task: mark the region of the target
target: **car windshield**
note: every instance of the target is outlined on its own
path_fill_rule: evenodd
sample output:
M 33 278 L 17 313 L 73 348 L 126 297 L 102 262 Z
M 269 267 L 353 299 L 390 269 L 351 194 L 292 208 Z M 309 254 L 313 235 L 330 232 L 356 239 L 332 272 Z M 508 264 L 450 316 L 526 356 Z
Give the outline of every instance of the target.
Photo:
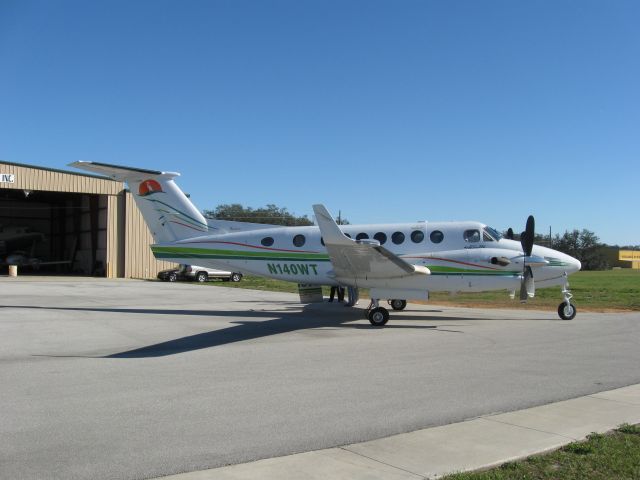
M 487 226 L 484 230 L 487 234 L 495 240 L 498 241 L 504 236 L 495 229 L 491 227 Z

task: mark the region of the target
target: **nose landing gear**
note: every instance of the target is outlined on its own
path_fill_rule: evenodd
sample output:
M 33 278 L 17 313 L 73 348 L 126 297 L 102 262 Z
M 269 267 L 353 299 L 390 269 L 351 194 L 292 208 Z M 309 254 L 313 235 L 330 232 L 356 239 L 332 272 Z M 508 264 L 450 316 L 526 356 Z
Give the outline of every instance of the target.
M 567 278 L 567 274 L 566 271 L 564 275 L 565 279 L 562 291 L 564 301 L 559 305 L 558 309 L 558 313 L 559 317 L 563 320 L 571 320 L 575 318 L 577 311 L 575 305 L 570 301 L 573 297 L 573 296 L 569 289 L 569 284 Z

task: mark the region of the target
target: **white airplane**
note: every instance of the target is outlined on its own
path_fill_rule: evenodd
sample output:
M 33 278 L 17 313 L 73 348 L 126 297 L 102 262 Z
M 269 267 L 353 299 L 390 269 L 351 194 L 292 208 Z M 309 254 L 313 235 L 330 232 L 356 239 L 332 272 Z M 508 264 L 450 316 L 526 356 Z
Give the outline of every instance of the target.
M 17 226 L 6 226 L 0 225 L 0 253 L 6 252 L 10 250 L 14 250 L 25 247 L 44 240 L 44 233 L 33 231 L 29 227 Z
M 563 301 L 557 309 L 561 319 L 572 320 L 577 312 L 568 287 L 568 275 L 580 270 L 581 264 L 577 259 L 552 249 L 534 245 L 534 219 L 530 216 L 520 242 L 502 236 L 498 231 L 479 222 L 428 222 L 338 226 L 323 204 L 313 205 L 317 226 L 289 227 L 206 219 L 174 182 L 179 173 L 156 171 L 91 162 L 79 161 L 69 165 L 126 182 L 154 238 L 151 248 L 156 258 L 179 263 L 191 263 L 306 284 L 346 286 L 350 288 L 350 304 L 356 304 L 358 288 L 369 288 L 371 300 L 366 316 L 373 326 L 384 326 L 389 318 L 389 311 L 380 305 L 380 300 L 387 300 L 394 310 L 404 310 L 407 300 L 428 300 L 429 292 L 474 292 L 505 289 L 514 297 L 518 286 L 522 302 L 535 295 L 535 286 L 562 286 Z

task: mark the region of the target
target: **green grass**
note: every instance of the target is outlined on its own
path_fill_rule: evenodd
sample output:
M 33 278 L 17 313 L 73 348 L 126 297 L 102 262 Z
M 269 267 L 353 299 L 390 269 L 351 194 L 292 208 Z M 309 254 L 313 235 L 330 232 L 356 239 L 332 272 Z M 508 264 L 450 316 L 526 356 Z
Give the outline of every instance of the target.
M 572 301 L 577 307 L 579 311 L 589 310 L 596 311 L 619 310 L 627 310 L 640 311 L 640 271 L 628 269 L 620 270 L 578 272 L 570 276 L 570 289 L 574 296 Z M 473 294 L 461 294 L 451 297 L 445 293 L 434 293 L 431 297 L 431 302 L 471 306 L 520 307 L 518 299 L 512 300 L 503 292 L 498 291 Z M 537 289 L 535 298 L 530 300 L 525 307 L 535 309 L 557 308 L 562 298 L 560 286 L 549 288 Z
M 443 477 L 443 480 L 546 480 L 554 479 L 563 480 L 608 480 L 612 479 L 623 480 L 640 479 L 640 428 L 636 425 L 622 425 L 619 429 L 608 434 L 592 434 L 584 442 L 573 442 L 553 452 L 529 457 L 520 461 L 506 463 L 498 467 L 484 471 L 456 474 Z
M 640 271 L 628 269 L 620 270 L 578 272 L 570 277 L 570 288 L 574 296 L 573 300 L 579 311 L 614 311 L 627 310 L 640 311 Z M 511 300 L 506 291 L 497 291 L 480 293 L 460 294 L 451 297 L 448 293 L 432 293 L 430 299 L 430 303 L 464 306 L 479 306 L 484 307 L 509 308 L 556 309 L 562 299 L 561 288 L 557 287 L 536 290 L 536 297 L 523 306 L 519 303 L 518 299 Z M 240 283 L 220 282 L 208 282 L 208 285 L 297 293 L 297 287 L 294 283 L 254 276 L 245 276 Z M 360 293 L 364 298 L 367 294 L 366 289 Z M 325 288 L 325 295 L 328 295 L 328 288 Z

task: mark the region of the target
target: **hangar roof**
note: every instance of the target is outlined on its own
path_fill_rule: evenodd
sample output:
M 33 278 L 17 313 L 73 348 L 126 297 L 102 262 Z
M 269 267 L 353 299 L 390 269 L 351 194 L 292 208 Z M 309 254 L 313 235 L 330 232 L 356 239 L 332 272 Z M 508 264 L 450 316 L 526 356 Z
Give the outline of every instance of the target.
M 76 193 L 87 193 L 113 195 L 119 194 L 124 188 L 124 184 L 111 179 L 90 174 L 17 163 L 0 160 L 0 174 L 8 174 L 13 175 L 13 182 L 0 182 L 0 188 L 52 191 Z

